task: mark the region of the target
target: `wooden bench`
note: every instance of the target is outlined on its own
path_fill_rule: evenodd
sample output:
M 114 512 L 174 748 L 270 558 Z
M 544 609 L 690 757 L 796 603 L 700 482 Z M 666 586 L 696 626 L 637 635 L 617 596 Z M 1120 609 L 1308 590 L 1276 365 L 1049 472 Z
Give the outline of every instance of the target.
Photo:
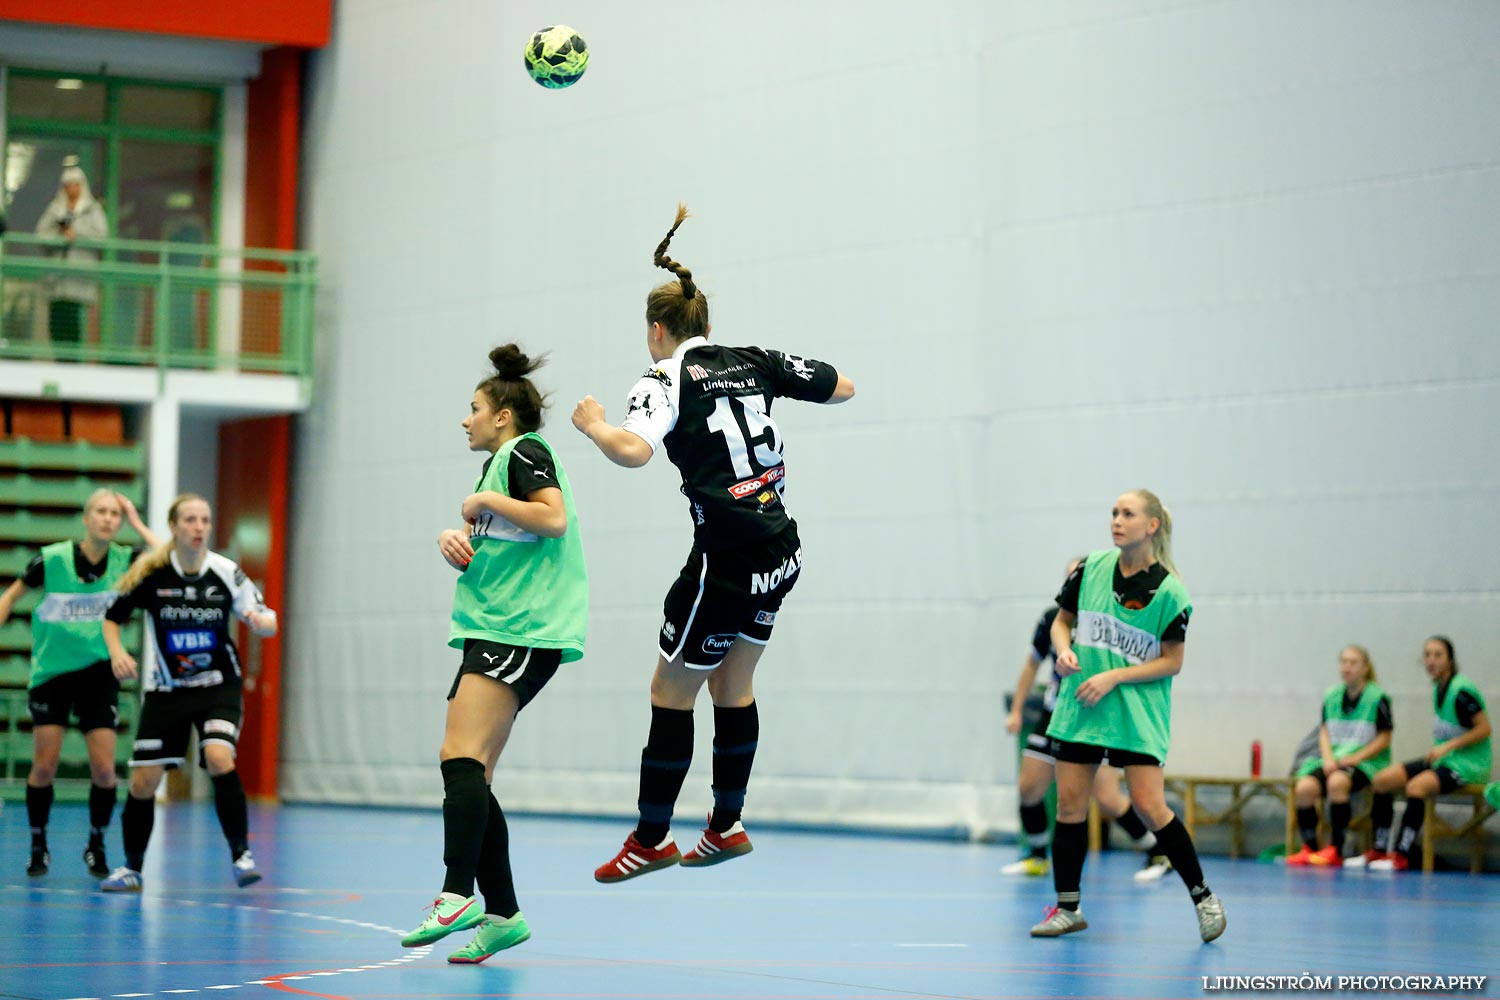
M 1486 820 L 1498 811 L 1484 799 L 1484 784 L 1467 784 L 1455 790 L 1425 799 L 1425 816 L 1422 834 L 1422 870 L 1428 872 L 1434 869 L 1436 842 L 1441 839 L 1469 839 L 1470 872 L 1476 874 L 1484 870 L 1485 842 L 1482 827 Z M 1467 821 L 1456 827 L 1437 814 L 1438 799 L 1465 799 L 1472 804 L 1472 814 Z
M 1183 801 L 1182 822 L 1190 836 L 1196 837 L 1196 827 L 1201 826 L 1226 824 L 1231 827 L 1231 858 L 1237 858 L 1245 851 L 1243 810 L 1256 797 L 1268 795 L 1282 802 L 1286 808 L 1286 841 L 1291 844 L 1296 838 L 1295 800 L 1292 794 L 1292 779 L 1285 777 L 1234 777 L 1165 775 L 1164 784 L 1167 791 L 1177 793 Z M 1228 788 L 1230 796 L 1229 805 L 1214 814 L 1205 810 L 1198 803 L 1198 790 L 1205 787 Z M 1102 826 L 1096 803 L 1091 798 L 1089 816 L 1089 844 L 1092 851 L 1102 847 Z

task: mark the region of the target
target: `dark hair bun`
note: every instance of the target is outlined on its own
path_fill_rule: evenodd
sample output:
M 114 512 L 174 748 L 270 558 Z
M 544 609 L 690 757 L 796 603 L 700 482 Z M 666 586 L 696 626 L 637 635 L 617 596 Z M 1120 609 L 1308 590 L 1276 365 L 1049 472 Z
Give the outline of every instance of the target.
M 489 359 L 499 378 L 509 381 L 515 381 L 526 377 L 544 363 L 544 359 L 531 360 L 515 343 L 495 347 L 489 354 Z

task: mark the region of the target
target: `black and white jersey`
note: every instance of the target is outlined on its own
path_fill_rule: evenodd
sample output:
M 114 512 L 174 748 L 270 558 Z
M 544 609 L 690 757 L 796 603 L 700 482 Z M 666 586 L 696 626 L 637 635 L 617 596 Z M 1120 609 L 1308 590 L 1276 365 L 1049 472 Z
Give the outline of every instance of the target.
M 1055 664 L 1055 655 L 1050 630 L 1060 609 L 1055 604 L 1043 612 L 1035 626 L 1032 639 L 1028 649 L 1028 656 L 1038 667 L 1049 662 Z M 1060 680 L 1053 669 L 1043 696 L 1043 709 L 1050 713 L 1055 707 Z
M 650 368 L 631 390 L 623 427 L 647 441 L 655 451 L 665 444 L 667 456 L 683 477 L 682 491 L 689 501 L 696 547 L 703 551 L 724 550 L 776 534 L 789 522 L 781 497 L 786 482 L 782 437 L 770 413 L 774 398 L 786 397 L 821 403 L 830 400 L 839 380 L 836 370 L 826 363 L 753 347 L 725 347 L 696 336 L 681 343 L 671 357 Z
M 142 670 L 143 689 L 159 691 L 241 683 L 241 669 L 233 637 L 233 615 L 247 619 L 250 614 L 267 610 L 260 592 L 236 563 L 219 553 L 207 552 L 199 573 L 190 576 L 183 573 L 174 550 L 169 564 L 151 573 L 131 592 L 120 596 L 106 614 L 108 620 L 124 625 L 138 608 L 150 617 L 156 648 L 156 661 L 149 670 Z

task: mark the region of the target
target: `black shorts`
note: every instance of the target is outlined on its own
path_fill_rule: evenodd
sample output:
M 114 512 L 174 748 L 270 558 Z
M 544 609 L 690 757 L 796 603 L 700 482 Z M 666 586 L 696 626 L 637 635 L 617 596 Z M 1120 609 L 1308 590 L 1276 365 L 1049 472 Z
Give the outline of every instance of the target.
M 1369 776 L 1362 770 L 1356 767 L 1348 766 L 1338 769 L 1349 776 L 1351 784 L 1351 793 L 1356 793 L 1372 784 Z M 1322 791 L 1327 792 L 1327 776 L 1320 766 L 1317 770 L 1308 775 L 1317 781 Z
M 686 667 L 713 670 L 738 638 L 764 646 L 769 641 L 781 603 L 800 577 L 802 550 L 794 521 L 778 534 L 737 549 L 704 553 L 695 546 L 664 601 L 663 620 L 658 639 L 659 651 L 668 662 L 680 658 Z
M 561 664 L 561 650 L 520 647 L 485 640 L 469 638 L 464 640 L 462 661 L 447 697 L 451 701 L 456 695 L 462 675 L 471 673 L 482 674 L 508 685 L 518 697 L 518 711 L 529 703 L 555 674 Z
M 1044 709 L 1033 731 L 1027 735 L 1023 756 L 1040 760 L 1050 765 L 1055 765 L 1057 758 L 1057 741 L 1046 734 L 1052 717 L 1052 711 Z
M 221 685 L 200 688 L 146 692 L 130 762 L 131 766 L 160 766 L 170 769 L 184 765 L 191 731 L 196 730 L 199 737 L 199 763 L 206 767 L 202 751 L 205 746 L 213 744 L 227 745 L 234 754 L 243 714 L 242 689 L 240 685 Z
M 87 732 L 101 728 L 116 729 L 119 721 L 118 706 L 119 685 L 108 660 L 101 660 L 81 669 L 56 676 L 30 689 L 28 695 L 30 716 L 34 726 L 52 725 L 67 726 L 71 717 L 76 715 L 78 731 Z
M 1097 765 L 1107 761 L 1113 767 L 1122 768 L 1130 766 L 1148 766 L 1161 767 L 1163 762 L 1152 756 L 1140 752 L 1053 739 L 1057 761 L 1088 765 Z
M 1447 767 L 1435 767 L 1424 759 L 1416 759 L 1405 762 L 1403 766 L 1408 780 L 1423 772 L 1431 770 L 1439 777 L 1439 794 L 1445 794 L 1463 786 L 1465 784 L 1454 771 Z

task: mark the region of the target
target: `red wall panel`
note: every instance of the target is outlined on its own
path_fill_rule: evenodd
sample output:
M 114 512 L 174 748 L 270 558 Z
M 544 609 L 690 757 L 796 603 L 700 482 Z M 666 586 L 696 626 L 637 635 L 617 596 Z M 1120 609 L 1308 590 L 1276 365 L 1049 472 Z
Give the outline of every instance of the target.
M 152 0 L 148 2 L 121 2 L 117 0 L 71 0 L 65 4 L 52 0 L 2 0 L 0 15 L 9 20 L 68 26 L 316 48 L 326 45 L 330 35 L 332 0 L 176 0 Z
M 291 454 L 290 416 L 279 416 L 226 422 L 220 425 L 214 548 L 232 555 L 262 590 L 267 603 L 280 616 L 280 633 L 272 640 L 251 639 L 245 626 L 239 625 L 237 638 L 253 681 L 248 677 L 244 695 L 245 714 L 238 746 L 237 764 L 248 795 L 275 797 L 279 754 L 282 654 L 288 629 L 294 625 L 284 614 Z

